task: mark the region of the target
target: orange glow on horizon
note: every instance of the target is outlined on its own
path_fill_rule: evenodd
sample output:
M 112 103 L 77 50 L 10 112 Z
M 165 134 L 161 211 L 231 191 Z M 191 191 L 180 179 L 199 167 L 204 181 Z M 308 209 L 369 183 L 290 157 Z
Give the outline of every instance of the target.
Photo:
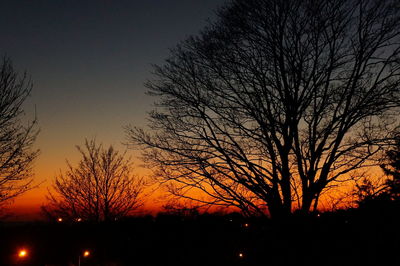
M 75 166 L 80 159 L 78 152 L 74 151 L 75 147 L 74 146 L 70 148 L 76 156 L 71 158 L 70 156 L 59 156 L 59 160 L 51 159 L 48 164 L 41 162 L 41 164 L 37 165 L 35 171 L 35 179 L 34 183 L 39 185 L 12 200 L 8 206 L 6 206 L 7 212 L 11 213 L 15 217 L 15 220 L 41 220 L 45 217 L 41 215 L 41 206 L 46 205 L 47 201 L 48 189 L 52 190 L 52 183 L 54 179 L 60 172 L 64 172 L 66 168 L 65 159 L 68 159 Z M 146 200 L 145 205 L 141 208 L 142 212 L 153 214 L 155 214 L 162 210 L 162 205 L 165 203 L 160 203 L 158 199 L 163 193 L 160 191 L 156 191 Z M 134 160 L 133 172 L 135 176 L 148 176 L 149 170 L 138 167 L 140 163 Z M 80 217 L 77 217 L 77 222 L 83 221 Z M 54 165 L 54 168 L 49 166 Z
M 46 204 L 46 195 L 49 193 L 47 189 L 51 189 L 53 179 L 56 175 L 53 168 L 48 168 L 38 167 L 36 171 L 36 176 L 41 178 L 37 178 L 36 184 L 43 180 L 43 181 L 38 188 L 35 188 L 18 197 L 8 206 L 7 211 L 12 214 L 15 214 L 16 220 L 40 220 L 45 218 L 42 216 L 40 207 Z M 161 190 L 157 190 L 148 197 L 145 200 L 144 206 L 137 212 L 133 212 L 133 214 L 138 213 L 142 215 L 150 214 L 151 215 L 156 215 L 157 213 L 165 211 L 163 207 L 166 203 L 161 200 L 165 195 L 165 191 Z M 349 186 L 334 190 L 331 190 L 321 195 L 318 210 L 323 211 L 327 211 L 331 210 L 333 198 L 337 198 L 341 199 L 349 190 L 354 183 L 349 182 Z M 148 170 L 134 167 L 134 174 L 137 176 L 148 176 Z M 379 167 L 371 170 L 370 177 L 378 177 L 383 175 L 380 170 Z M 347 200 L 335 207 L 344 208 L 351 206 L 351 202 Z M 209 209 L 210 212 L 222 210 L 216 206 Z M 223 209 L 223 211 L 229 212 L 238 210 L 237 209 Z M 81 158 L 77 157 L 73 161 L 71 158 L 71 163 L 77 162 Z M 76 217 L 75 221 L 79 222 L 82 221 L 80 217 Z M 139 162 L 135 162 L 135 166 L 139 164 Z M 246 224 L 242 225 L 247 228 Z

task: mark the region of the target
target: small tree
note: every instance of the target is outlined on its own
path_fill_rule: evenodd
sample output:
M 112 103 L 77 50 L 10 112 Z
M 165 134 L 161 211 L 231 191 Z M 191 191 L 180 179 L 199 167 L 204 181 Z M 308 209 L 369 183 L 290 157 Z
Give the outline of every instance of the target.
M 393 203 L 400 204 L 400 137 L 396 136 L 395 144 L 391 149 L 387 150 L 383 159 L 384 163 L 381 164 L 381 168 L 385 175 L 381 180 L 375 180 L 373 181 L 367 178 L 362 179 L 360 183 L 356 184 L 354 194 L 357 204 L 361 207 L 369 207 L 374 206 L 382 208 L 383 207 L 387 207 Z
M 387 196 L 387 187 L 386 182 L 380 182 L 380 180 L 372 180 L 369 178 L 363 178 L 360 182 L 356 183 L 353 193 L 355 200 L 359 207 L 367 205 L 378 200 L 381 202 L 386 202 L 390 199 Z
M 55 180 L 53 187 L 55 194 L 49 192 L 48 200 L 49 204 L 43 207 L 43 211 L 48 215 L 70 219 L 79 219 L 93 221 L 108 221 L 125 216 L 137 208 L 142 205 L 142 193 L 144 186 L 143 180 L 135 177 L 131 174 L 132 163 L 111 146 L 105 150 L 102 145 L 97 145 L 94 140 L 88 141 L 86 139 L 84 149 L 79 146 L 77 148 L 82 158 L 75 168 L 68 162 L 68 170 L 63 174 L 61 173 Z
M 24 114 L 22 106 L 32 90 L 32 82 L 28 79 L 26 74 L 20 75 L 14 70 L 11 60 L 4 57 L 0 63 L 0 207 L 8 200 L 12 199 L 29 189 L 32 182 L 32 166 L 33 160 L 38 156 L 38 151 L 32 148 L 38 132 L 36 128 L 36 120 L 29 122 L 25 125 L 22 122 Z

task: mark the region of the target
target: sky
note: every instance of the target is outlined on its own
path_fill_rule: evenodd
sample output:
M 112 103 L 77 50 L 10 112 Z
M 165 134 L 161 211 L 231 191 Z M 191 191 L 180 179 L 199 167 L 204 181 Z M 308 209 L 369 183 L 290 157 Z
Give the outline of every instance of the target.
M 168 57 L 170 49 L 189 36 L 198 33 L 209 21 L 215 19 L 215 11 L 225 0 L 85 0 L 2 0 L 1 4 L 0 29 L 0 54 L 5 55 L 13 60 L 14 68 L 22 74 L 25 70 L 33 80 L 34 86 L 32 94 L 25 104 L 26 120 L 33 119 L 36 109 L 40 132 L 34 147 L 40 148 L 40 154 L 35 163 L 35 182 L 40 186 L 15 199 L 9 209 L 16 212 L 21 217 L 31 215 L 38 212 L 39 208 L 45 201 L 45 195 L 54 177 L 65 168 L 67 159 L 73 164 L 79 160 L 79 155 L 74 146 L 84 143 L 85 138 L 93 138 L 107 146 L 112 144 L 116 149 L 125 150 L 126 135 L 123 128 L 128 125 L 145 126 L 147 113 L 152 109 L 153 98 L 145 95 L 144 82 L 152 78 L 152 64 L 160 64 Z M 138 152 L 130 154 L 137 158 Z M 136 159 L 136 165 L 141 163 Z

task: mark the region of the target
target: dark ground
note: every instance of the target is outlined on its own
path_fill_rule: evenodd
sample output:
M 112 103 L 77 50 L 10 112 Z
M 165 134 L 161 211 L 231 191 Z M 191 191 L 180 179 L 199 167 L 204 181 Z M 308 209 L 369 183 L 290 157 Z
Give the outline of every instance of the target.
M 151 217 L 131 218 L 112 223 L 97 224 L 83 223 L 0 223 L 0 265 L 78 265 L 78 257 L 86 249 L 91 251 L 89 258 L 81 258 L 81 265 L 232 265 L 319 265 L 400 265 L 400 220 L 394 211 L 385 211 L 377 210 L 373 213 L 356 210 L 348 210 L 334 213 L 327 213 L 307 218 L 297 217 L 285 222 L 273 222 L 265 218 L 243 218 L 237 214 L 223 216 L 206 214 L 195 217 L 183 217 L 168 215 L 161 215 L 156 218 Z M 18 259 L 17 252 L 20 247 L 25 247 L 29 253 L 25 259 Z

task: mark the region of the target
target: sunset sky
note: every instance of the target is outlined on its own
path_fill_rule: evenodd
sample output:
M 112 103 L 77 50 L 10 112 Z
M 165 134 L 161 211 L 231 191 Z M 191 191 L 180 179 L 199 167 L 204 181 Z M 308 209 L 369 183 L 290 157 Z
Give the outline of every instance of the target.
M 11 58 L 16 69 L 21 72 L 26 70 L 34 82 L 33 92 L 25 106 L 27 120 L 33 118 L 36 107 L 40 130 L 40 134 L 35 145 L 42 151 L 35 163 L 35 182 L 41 185 L 15 200 L 10 209 L 17 212 L 21 217 L 38 212 L 40 205 L 44 203 L 46 191 L 55 175 L 65 168 L 67 158 L 73 165 L 79 158 L 75 146 L 83 143 L 85 138 L 94 138 L 106 145 L 112 145 L 121 150 L 126 149 L 122 144 L 125 140 L 123 126 L 130 125 L 145 126 L 146 112 L 152 108 L 153 99 L 146 96 L 143 84 L 147 79 L 151 79 L 151 64 L 160 64 L 168 55 L 168 50 L 190 35 L 195 34 L 207 23 L 207 19 L 213 19 L 215 9 L 222 4 L 224 0 L 149 0 L 145 1 L 131 0 L 66 1 L 62 0 L 8 0 L 1 3 L 2 14 L 0 18 L 1 44 L 1 53 Z

